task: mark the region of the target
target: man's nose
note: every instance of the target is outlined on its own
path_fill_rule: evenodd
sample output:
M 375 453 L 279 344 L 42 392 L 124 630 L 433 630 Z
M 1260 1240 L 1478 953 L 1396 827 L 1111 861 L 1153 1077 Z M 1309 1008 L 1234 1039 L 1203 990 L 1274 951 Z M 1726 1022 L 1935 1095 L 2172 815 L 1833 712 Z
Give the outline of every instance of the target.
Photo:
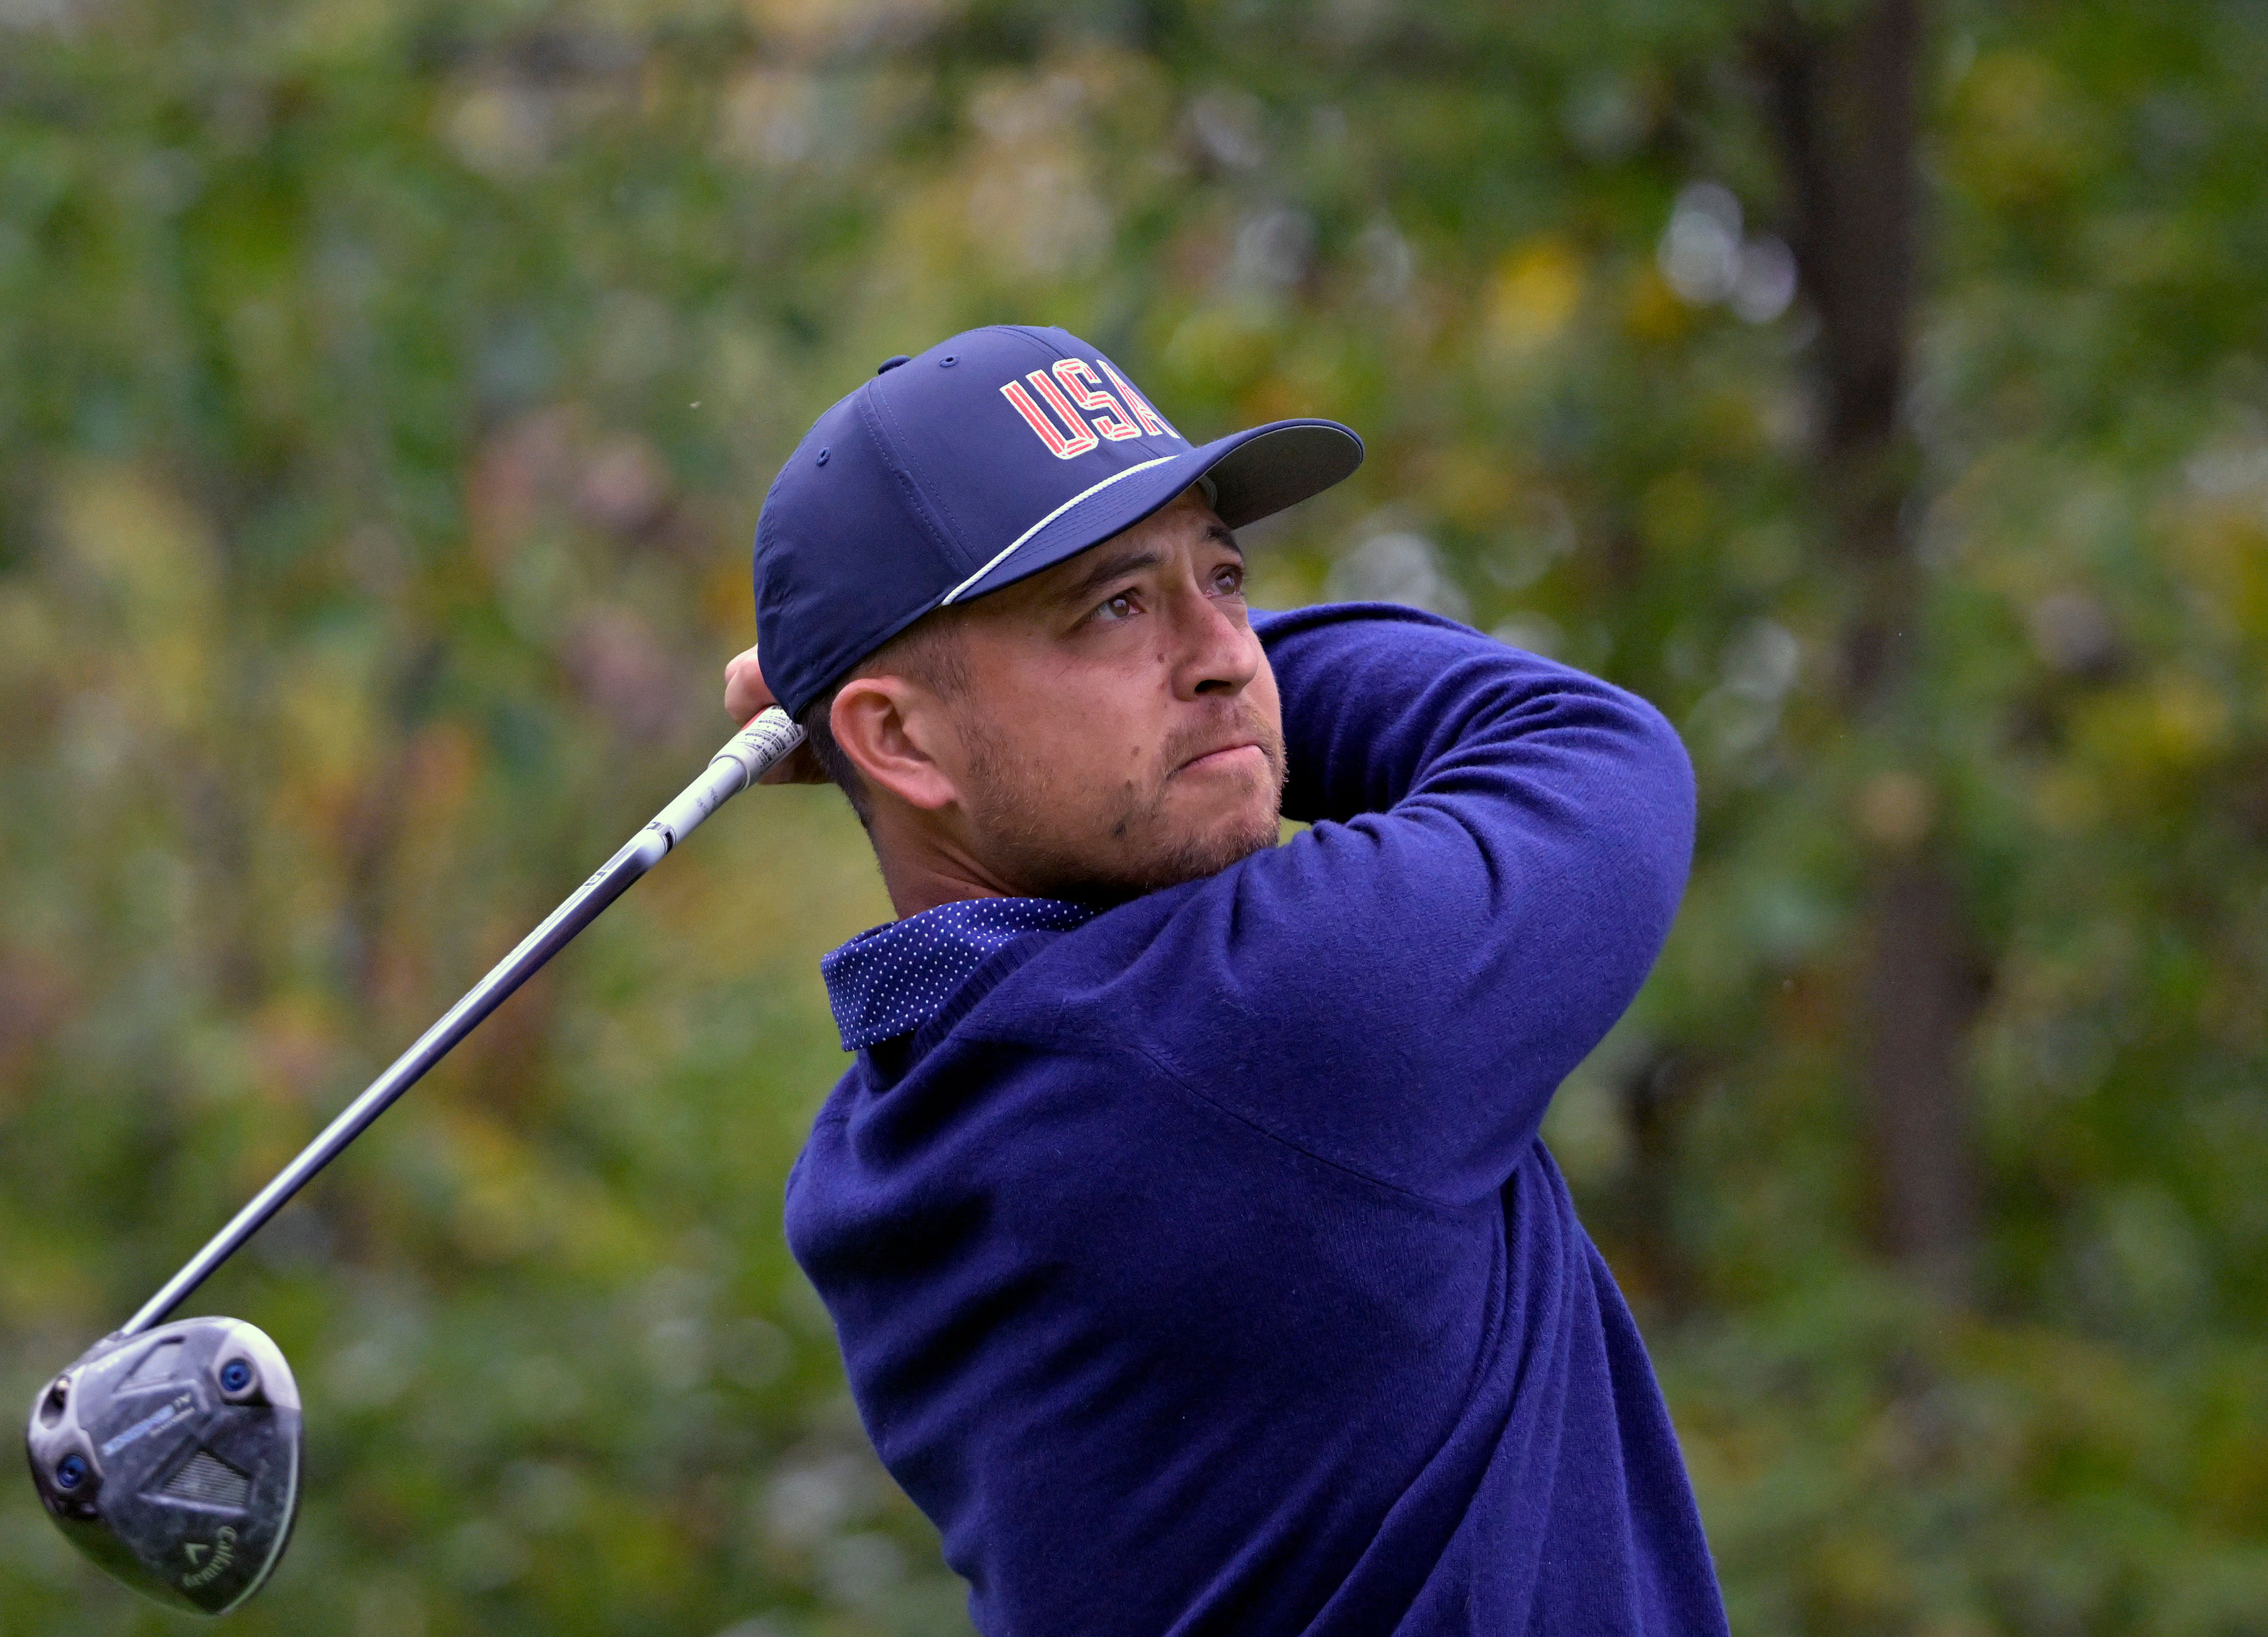
M 1174 691 L 1182 698 L 1241 694 L 1256 675 L 1261 662 L 1260 641 L 1242 616 L 1241 601 L 1232 608 L 1192 585 L 1175 601 L 1180 607 L 1175 623 L 1175 640 L 1180 649 L 1174 667 Z

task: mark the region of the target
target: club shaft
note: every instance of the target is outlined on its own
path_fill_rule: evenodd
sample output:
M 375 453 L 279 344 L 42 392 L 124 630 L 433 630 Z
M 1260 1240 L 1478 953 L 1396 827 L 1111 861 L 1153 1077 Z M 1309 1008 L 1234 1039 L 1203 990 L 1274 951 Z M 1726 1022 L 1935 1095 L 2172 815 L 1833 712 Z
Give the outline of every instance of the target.
M 803 741 L 803 732 L 780 709 L 767 709 L 722 748 L 703 773 L 575 891 L 345 1109 L 127 1322 L 120 1335 L 136 1335 L 160 1323 L 303 1187 L 499 1005 L 726 800 L 755 781 Z

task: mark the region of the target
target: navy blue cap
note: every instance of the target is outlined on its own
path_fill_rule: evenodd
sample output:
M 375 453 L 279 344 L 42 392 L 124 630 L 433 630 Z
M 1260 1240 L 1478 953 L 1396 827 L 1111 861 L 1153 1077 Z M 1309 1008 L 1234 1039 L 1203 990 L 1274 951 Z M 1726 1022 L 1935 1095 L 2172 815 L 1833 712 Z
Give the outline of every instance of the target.
M 887 640 L 935 608 L 983 595 L 1060 562 L 1131 527 L 1204 477 L 1217 513 L 1232 529 L 1287 507 L 1342 480 L 1361 462 L 1364 446 L 1351 430 L 1329 420 L 1279 421 L 1193 447 L 1106 356 L 1061 328 L 998 325 L 961 334 L 912 358 L 895 359 L 821 417 L 772 483 L 757 525 L 754 564 L 758 638 L 767 685 L 792 716 L 801 712 Z

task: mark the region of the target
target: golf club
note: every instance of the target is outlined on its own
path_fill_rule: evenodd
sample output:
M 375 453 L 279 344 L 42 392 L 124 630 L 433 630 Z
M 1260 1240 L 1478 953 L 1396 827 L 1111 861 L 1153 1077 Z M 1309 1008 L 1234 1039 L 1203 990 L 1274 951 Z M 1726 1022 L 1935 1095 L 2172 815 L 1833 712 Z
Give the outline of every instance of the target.
M 590 877 L 355 1100 L 118 1331 L 104 1338 L 38 1392 L 26 1431 L 27 1456 L 40 1501 L 69 1539 L 108 1574 L 167 1606 L 217 1616 L 237 1607 L 261 1587 L 283 1553 L 297 1512 L 303 1422 L 296 1381 L 279 1347 L 258 1328 L 234 1318 L 204 1317 L 165 1324 L 167 1316 L 277 1211 L 506 998 L 730 797 L 755 783 L 803 741 L 804 733 L 778 708 L 766 709 L 723 747 L 703 773 Z

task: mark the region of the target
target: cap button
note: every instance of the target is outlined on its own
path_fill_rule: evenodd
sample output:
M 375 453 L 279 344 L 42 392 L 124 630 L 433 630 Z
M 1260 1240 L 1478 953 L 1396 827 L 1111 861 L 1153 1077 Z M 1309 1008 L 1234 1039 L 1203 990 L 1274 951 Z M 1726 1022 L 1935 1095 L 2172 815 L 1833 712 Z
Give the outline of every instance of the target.
M 876 372 L 877 375 L 887 372 L 910 361 L 909 355 L 895 355 L 887 359 L 879 365 Z

